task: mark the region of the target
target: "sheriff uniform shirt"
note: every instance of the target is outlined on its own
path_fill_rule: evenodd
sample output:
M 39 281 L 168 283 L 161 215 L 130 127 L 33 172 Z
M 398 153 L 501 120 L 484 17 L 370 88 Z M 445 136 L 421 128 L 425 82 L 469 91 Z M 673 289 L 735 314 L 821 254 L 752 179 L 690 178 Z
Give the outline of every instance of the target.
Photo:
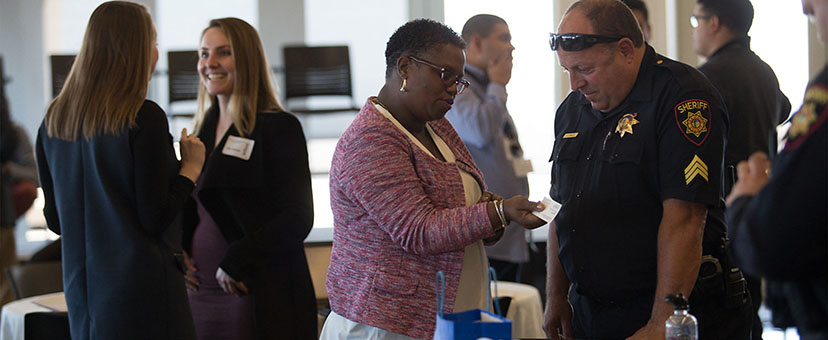
M 721 207 L 722 193 L 723 154 L 728 124 L 726 109 L 718 93 L 697 70 L 659 55 L 648 45 L 634 86 L 627 98 L 615 109 L 606 113 L 595 110 L 580 92 L 571 92 L 556 112 L 556 138 L 551 158 L 552 164 L 550 197 L 561 203 L 562 207 L 556 219 L 560 261 L 568 277 L 580 294 L 601 303 L 616 304 L 646 295 L 652 296 L 657 282 L 657 234 L 663 211 L 662 202 L 670 198 L 705 204 L 709 210 L 703 245 L 705 255 L 720 249 L 725 232 Z

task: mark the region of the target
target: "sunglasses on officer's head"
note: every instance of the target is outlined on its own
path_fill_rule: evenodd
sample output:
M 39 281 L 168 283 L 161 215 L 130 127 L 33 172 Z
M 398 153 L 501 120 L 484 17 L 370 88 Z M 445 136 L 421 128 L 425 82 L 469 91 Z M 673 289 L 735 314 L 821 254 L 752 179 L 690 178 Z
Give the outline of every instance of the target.
M 598 43 L 605 43 L 619 41 L 627 36 L 607 36 L 586 34 L 574 33 L 570 33 L 558 34 L 550 33 L 549 40 L 550 46 L 553 51 L 555 51 L 559 48 L 565 51 L 571 51 L 569 52 L 584 50 Z

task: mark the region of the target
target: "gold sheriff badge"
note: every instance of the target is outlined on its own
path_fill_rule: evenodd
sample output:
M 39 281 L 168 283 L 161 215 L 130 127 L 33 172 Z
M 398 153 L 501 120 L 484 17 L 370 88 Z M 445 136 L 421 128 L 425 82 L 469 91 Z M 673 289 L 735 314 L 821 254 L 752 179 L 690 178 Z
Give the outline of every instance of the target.
M 686 134 L 692 134 L 698 137 L 703 133 L 708 131 L 707 127 L 707 123 L 708 119 L 703 116 L 701 111 L 692 112 L 688 111 L 686 119 L 682 123 L 687 127 Z
M 625 133 L 633 134 L 633 130 L 632 126 L 639 123 L 639 121 L 635 119 L 637 117 L 637 113 L 629 113 L 624 115 L 619 120 L 617 126 L 615 130 L 616 133 L 620 133 L 620 138 L 624 137 Z

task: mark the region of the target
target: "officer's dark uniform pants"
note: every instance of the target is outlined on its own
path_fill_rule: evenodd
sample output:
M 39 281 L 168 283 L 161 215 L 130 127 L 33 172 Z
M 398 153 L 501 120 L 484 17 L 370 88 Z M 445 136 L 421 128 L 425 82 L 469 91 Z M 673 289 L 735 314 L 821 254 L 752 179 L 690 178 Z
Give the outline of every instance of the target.
M 647 323 L 650 317 L 654 295 L 644 295 L 621 302 L 611 301 L 597 301 L 580 294 L 574 287 L 570 291 L 570 301 L 573 307 L 573 326 L 575 338 L 584 339 L 604 340 L 625 339 L 633 334 Z M 691 297 L 691 313 L 696 316 L 699 322 L 699 339 L 708 340 L 749 340 L 752 323 L 752 305 L 749 300 L 740 306 L 728 309 L 724 305 L 724 298 L 713 299 L 694 305 Z
M 751 340 L 762 340 L 763 326 L 758 314 L 762 301 L 761 278 L 747 275 L 743 275 L 745 276 L 747 290 L 750 295 L 752 303 L 753 317 Z
M 570 292 L 570 302 L 573 308 L 573 330 L 575 339 L 607 340 L 624 339 L 642 327 L 648 322 L 652 307 L 653 296 L 642 296 L 619 304 L 612 301 L 608 301 L 601 303 L 578 293 L 577 289 L 573 287 Z
M 703 302 L 697 302 L 691 297 L 690 301 L 691 307 L 690 312 L 698 318 L 699 324 L 699 339 L 711 340 L 744 339 L 746 340 L 751 339 L 751 331 L 755 315 L 753 311 L 753 307 L 750 299 L 740 306 L 732 308 L 725 307 L 724 298 L 710 298 Z M 695 302 L 696 306 L 692 305 Z

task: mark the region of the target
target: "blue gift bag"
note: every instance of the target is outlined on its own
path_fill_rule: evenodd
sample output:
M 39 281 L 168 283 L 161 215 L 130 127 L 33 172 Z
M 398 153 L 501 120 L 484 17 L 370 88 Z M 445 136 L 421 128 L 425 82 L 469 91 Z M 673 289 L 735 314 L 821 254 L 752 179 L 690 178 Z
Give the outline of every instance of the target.
M 443 314 L 444 302 L 445 277 L 443 271 L 438 271 L 436 276 L 437 294 L 437 308 L 436 327 L 433 340 L 475 340 L 482 337 L 493 339 L 512 339 L 512 325 L 510 320 L 490 312 L 478 309 L 457 313 Z M 493 268 L 489 268 L 490 277 L 495 283 L 495 293 L 497 290 L 496 275 Z M 496 312 L 500 315 L 500 309 L 495 296 L 494 304 Z M 488 293 L 487 306 L 491 306 L 491 292 Z M 488 285 L 490 291 L 491 284 Z

